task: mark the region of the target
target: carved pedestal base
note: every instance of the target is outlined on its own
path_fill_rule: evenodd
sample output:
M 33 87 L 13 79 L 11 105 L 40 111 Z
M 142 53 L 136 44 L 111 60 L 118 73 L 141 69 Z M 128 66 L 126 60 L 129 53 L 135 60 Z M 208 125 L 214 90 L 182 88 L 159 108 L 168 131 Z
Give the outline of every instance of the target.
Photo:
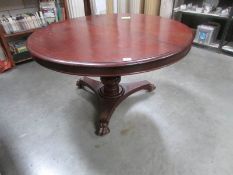
M 83 77 L 83 78 L 76 82 L 78 87 L 83 89 L 83 88 L 87 87 L 93 91 L 97 96 L 99 100 L 100 104 L 100 114 L 99 119 L 97 124 L 96 133 L 97 135 L 102 136 L 107 134 L 111 131 L 110 130 L 108 126 L 111 116 L 116 107 L 125 99 L 130 95 L 138 91 L 142 90 L 146 90 L 150 92 L 154 90 L 155 86 L 147 81 L 143 81 L 134 83 L 127 83 L 119 84 L 121 79 L 120 77 L 101 77 L 101 82 L 85 77 Z

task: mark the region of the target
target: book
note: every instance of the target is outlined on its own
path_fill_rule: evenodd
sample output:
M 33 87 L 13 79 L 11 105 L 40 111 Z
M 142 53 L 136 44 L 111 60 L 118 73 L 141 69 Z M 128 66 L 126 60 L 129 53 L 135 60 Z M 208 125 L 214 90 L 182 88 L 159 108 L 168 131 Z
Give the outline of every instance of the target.
M 26 45 L 26 38 L 24 39 L 25 38 L 15 41 L 11 41 L 9 42 L 10 50 L 13 55 L 21 53 L 26 52 L 28 51 Z
M 44 20 L 49 24 L 55 22 L 59 21 L 58 20 L 57 11 L 55 1 L 44 1 L 40 2 L 40 10 L 41 10 L 44 17 Z
M 43 13 L 39 11 L 40 12 L 32 13 L 28 13 L 20 14 L 16 16 L 4 16 L 1 18 L 0 19 L 0 23 L 5 31 L 6 34 L 10 34 L 12 33 L 19 32 L 32 29 L 39 28 L 46 26 L 47 24 L 44 19 Z

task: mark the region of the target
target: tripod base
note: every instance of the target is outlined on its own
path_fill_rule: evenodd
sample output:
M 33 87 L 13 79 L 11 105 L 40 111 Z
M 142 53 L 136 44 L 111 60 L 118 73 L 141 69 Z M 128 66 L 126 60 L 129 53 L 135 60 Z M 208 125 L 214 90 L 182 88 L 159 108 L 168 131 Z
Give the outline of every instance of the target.
M 98 121 L 96 128 L 96 134 L 100 136 L 107 135 L 110 131 L 110 130 L 108 126 L 112 114 L 117 106 L 125 99 L 130 95 L 141 90 L 146 90 L 150 92 L 154 90 L 156 88 L 154 85 L 147 81 L 143 81 L 132 83 L 127 83 L 119 84 L 121 79 L 121 77 L 117 76 L 119 77 L 101 77 L 101 82 L 91 79 L 87 77 L 84 77 L 78 81 L 77 82 L 77 86 L 81 89 L 87 87 L 93 91 L 97 96 L 99 100 L 100 106 L 100 113 Z

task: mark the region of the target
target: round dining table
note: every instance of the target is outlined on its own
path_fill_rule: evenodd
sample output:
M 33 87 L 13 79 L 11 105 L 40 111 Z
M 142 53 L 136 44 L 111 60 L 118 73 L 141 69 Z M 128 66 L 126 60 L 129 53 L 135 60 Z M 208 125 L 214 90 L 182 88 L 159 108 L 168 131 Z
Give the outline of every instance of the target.
M 27 48 L 36 62 L 49 69 L 63 73 L 82 76 L 77 82 L 78 88 L 83 89 L 87 88 L 93 91 L 98 99 L 100 111 L 96 127 L 96 134 L 100 136 L 108 134 L 110 130 L 108 125 L 113 112 L 120 103 L 130 95 L 141 90 L 146 90 L 150 92 L 155 89 L 155 85 L 145 80 L 131 83 L 120 83 L 122 75 L 124 76 L 152 71 L 172 64 L 183 58 L 190 50 L 194 36 L 192 30 L 183 24 L 174 20 L 163 18 L 157 16 L 138 14 L 128 15 L 130 14 L 114 14 L 112 15 L 100 15 L 75 18 L 52 24 L 44 28 L 36 30 L 27 40 Z M 90 77 L 100 77 L 100 82 L 90 78 Z

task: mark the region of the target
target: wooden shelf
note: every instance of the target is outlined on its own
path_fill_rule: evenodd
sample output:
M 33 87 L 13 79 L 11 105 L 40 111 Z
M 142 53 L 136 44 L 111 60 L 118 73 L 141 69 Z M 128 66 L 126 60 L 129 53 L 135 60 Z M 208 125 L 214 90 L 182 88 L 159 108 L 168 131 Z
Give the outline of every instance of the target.
M 207 44 L 203 44 L 193 41 L 193 45 L 197 47 L 210 49 L 217 52 L 219 51 L 219 42 L 221 41 L 216 42 L 218 43 Z
M 13 54 L 13 59 L 15 63 L 22 62 L 28 60 L 30 57 L 31 59 L 31 55 L 28 51 L 24 51 L 24 52 Z
M 19 59 L 21 60 L 15 61 L 15 64 L 19 64 L 24 62 L 33 60 L 32 57 L 28 57 L 30 58 Z
M 19 64 L 24 62 L 32 60 L 31 56 L 29 55 L 23 55 L 22 58 L 15 58 L 15 56 L 19 54 L 13 54 L 12 54 L 9 48 L 8 41 L 9 43 L 9 39 L 17 37 L 20 37 L 25 35 L 25 36 L 29 35 L 38 29 L 39 29 L 41 28 L 37 28 L 33 29 L 20 32 L 18 32 L 10 34 L 6 34 L 2 28 L 1 27 L 0 33 L 1 39 L 5 48 L 6 48 L 6 52 L 10 61 L 11 61 L 12 66 L 15 66 L 15 64 Z M 21 54 L 23 53 L 19 53 L 20 56 L 20 54 Z
M 185 9 L 183 10 L 180 8 L 181 2 L 182 1 L 174 0 L 176 2 L 174 2 L 172 18 L 189 26 L 193 28 L 197 28 L 198 25 L 205 24 L 209 21 L 214 22 L 220 23 L 221 27 L 220 31 L 218 35 L 218 40 L 216 43 L 208 44 L 203 44 L 193 41 L 193 45 L 197 47 L 203 48 L 214 51 L 214 52 L 221 53 L 225 54 L 227 52 L 231 53 L 231 48 L 227 47 L 228 46 L 224 47 L 224 43 L 230 38 L 228 36 L 232 29 L 231 27 L 233 19 L 233 8 L 231 8 L 228 15 L 224 16 L 220 14 L 218 14 L 214 11 L 209 13 L 198 12 L 190 9 Z M 233 7 L 227 0 L 226 0 L 218 5 L 220 6 L 218 7 Z M 186 0 L 181 3 L 188 5 L 187 4 L 192 2 L 197 5 L 201 5 L 197 3 L 200 3 L 204 1 L 198 2 L 194 0 L 190 1 Z
M 6 38 L 8 38 L 16 36 L 24 35 L 33 33 L 33 32 L 38 29 L 40 28 L 37 28 L 29 30 L 13 33 L 11 34 L 4 34 L 3 36 Z
M 215 43 L 209 44 L 202 44 L 195 41 L 193 41 L 193 45 L 194 44 L 202 46 L 205 46 L 214 48 L 218 48 L 219 46 L 219 41 Z
M 180 10 L 175 8 L 174 11 L 175 12 L 188 13 L 196 15 L 208 16 L 220 18 L 224 19 L 228 19 L 230 17 L 228 16 L 221 16 L 217 14 L 213 13 L 204 13 L 188 10 Z
M 8 59 L 13 67 L 17 64 L 31 60 L 32 60 L 31 55 L 22 55 L 22 57 L 18 57 L 10 51 L 9 42 L 12 40 L 17 40 L 23 37 L 26 37 L 33 33 L 33 32 L 42 28 L 39 28 L 41 27 L 28 30 L 18 32 L 7 34 L 4 29 L 2 25 L 0 25 L 0 42 L 2 43 L 3 47 Z M 8 12 L 20 10 L 23 13 L 29 12 L 32 10 L 24 10 L 27 9 L 33 8 L 35 7 L 37 12 L 40 8 L 39 7 L 39 0 L 34 1 L 37 2 L 32 6 L 28 6 L 30 5 L 26 3 L 26 0 L 22 7 L 16 9 L 12 8 L 8 8 L 7 6 L 3 7 L 4 11 L 3 9 L 2 11 Z M 65 14 L 67 14 L 67 11 L 66 0 L 60 0 L 60 6 L 65 8 Z M 30 1 L 28 0 L 27 0 L 28 2 Z M 7 0 L 9 1 L 11 0 Z M 66 18 L 67 20 L 67 17 Z
M 232 54 L 233 54 L 233 42 L 229 42 L 228 44 L 222 47 L 222 50 L 226 52 L 228 52 Z

